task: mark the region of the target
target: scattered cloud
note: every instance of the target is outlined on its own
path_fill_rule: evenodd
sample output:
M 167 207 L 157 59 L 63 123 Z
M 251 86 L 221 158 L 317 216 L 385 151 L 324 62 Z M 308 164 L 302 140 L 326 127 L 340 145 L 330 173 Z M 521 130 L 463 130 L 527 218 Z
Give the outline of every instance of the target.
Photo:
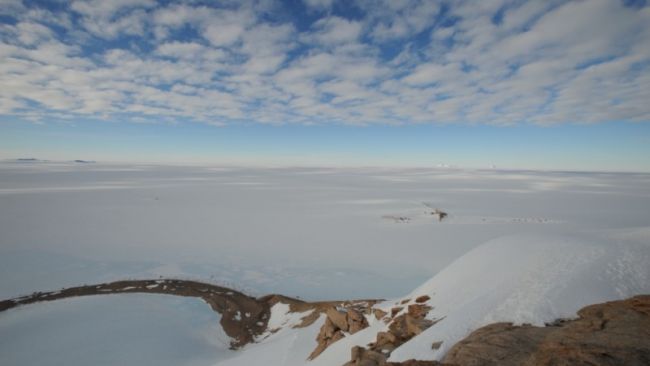
M 650 121 L 650 7 L 644 3 L 614 0 L 567 1 L 563 0 L 535 1 L 505 0 L 444 2 L 419 0 L 336 2 L 332 0 L 304 0 L 302 4 L 259 0 L 222 2 L 217 5 L 189 1 L 168 3 L 151 0 L 81 1 L 47 3 L 0 0 L 0 114 L 30 120 L 93 118 L 131 121 L 198 122 L 220 125 L 243 123 L 282 123 L 395 124 L 426 123 L 548 124 L 572 122 L 591 123 L 607 121 Z

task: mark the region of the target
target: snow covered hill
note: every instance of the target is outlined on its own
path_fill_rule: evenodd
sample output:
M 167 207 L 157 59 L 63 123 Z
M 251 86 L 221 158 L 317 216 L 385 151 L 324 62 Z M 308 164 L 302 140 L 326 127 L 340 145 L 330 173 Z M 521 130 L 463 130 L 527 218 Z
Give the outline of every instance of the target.
M 350 350 L 355 346 L 365 346 L 376 340 L 378 333 L 388 331 L 392 320 L 407 312 L 408 305 L 416 304 L 416 298 L 430 297 L 425 303 L 433 309 L 425 316 L 435 324 L 392 351 L 388 361 L 404 361 L 410 359 L 441 360 L 450 347 L 479 327 L 496 322 L 528 323 L 542 326 L 559 318 L 574 318 L 579 309 L 590 304 L 650 293 L 650 242 L 620 241 L 609 242 L 591 237 L 548 236 L 532 236 L 516 235 L 492 240 L 467 253 L 407 296 L 384 302 L 375 306 L 388 314 L 383 319 L 377 319 L 371 314 L 366 315 L 369 326 L 334 343 L 315 359 L 308 362 L 307 357 L 316 345 L 316 336 L 325 319 L 324 314 L 308 328 L 292 328 L 308 313 L 291 313 L 287 305 L 280 303 L 273 308 L 272 323 L 280 326 L 280 331 L 269 335 L 258 343 L 249 345 L 232 358 L 220 361 L 217 365 L 224 366 L 253 365 L 258 360 L 268 360 L 267 364 L 282 365 L 341 365 L 350 360 Z

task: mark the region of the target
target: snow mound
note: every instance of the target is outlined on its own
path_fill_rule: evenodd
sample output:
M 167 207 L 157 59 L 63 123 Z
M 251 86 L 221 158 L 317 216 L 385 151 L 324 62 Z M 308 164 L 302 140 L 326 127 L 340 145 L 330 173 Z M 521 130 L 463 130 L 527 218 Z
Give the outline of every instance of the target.
M 428 302 L 433 308 L 426 317 L 442 320 L 395 350 L 390 357 L 390 361 L 403 361 L 409 359 L 440 360 L 452 346 L 477 328 L 495 322 L 529 323 L 539 325 L 561 318 L 575 317 L 578 310 L 586 305 L 630 297 L 639 294 L 650 293 L 650 242 L 647 237 L 639 242 L 611 243 L 588 237 L 519 235 L 498 238 L 481 245 L 458 259 L 404 299 L 414 299 L 424 294 L 432 297 Z M 432 343 L 442 341 L 442 347 L 432 351 Z

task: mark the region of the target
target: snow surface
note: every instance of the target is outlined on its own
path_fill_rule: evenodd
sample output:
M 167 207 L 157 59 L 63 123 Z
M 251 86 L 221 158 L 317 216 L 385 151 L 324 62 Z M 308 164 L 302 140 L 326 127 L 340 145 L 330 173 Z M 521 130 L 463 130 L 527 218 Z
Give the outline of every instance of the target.
M 149 294 L 113 294 L 107 295 L 65 299 L 52 302 L 38 303 L 13 309 L 0 313 L 0 364 L 4 366 L 48 365 L 86 366 L 91 365 L 136 365 L 169 366 L 186 365 L 197 366 L 214 364 L 215 360 L 230 356 L 233 352 L 228 349 L 230 339 L 223 331 L 219 324 L 220 316 L 199 299 Z
M 516 233 L 570 234 L 598 229 L 632 229 L 650 226 L 650 174 L 633 174 L 433 169 L 240 168 L 236 167 L 178 167 L 174 166 L 0 162 L 0 299 L 81 284 L 122 279 L 165 276 L 187 277 L 233 285 L 257 294 L 278 293 L 310 299 L 401 296 L 433 276 L 458 257 L 488 240 Z M 442 223 L 424 213 L 432 206 L 450 214 Z M 392 215 L 412 218 L 406 225 L 381 218 Z
M 559 318 L 574 318 L 578 310 L 587 305 L 650 293 L 650 241 L 635 243 L 614 243 L 602 241 L 595 237 L 541 236 L 518 235 L 495 239 L 469 252 L 406 297 L 412 299 L 422 295 L 429 295 L 432 299 L 428 302 L 434 308 L 427 316 L 431 319 L 441 319 L 438 323 L 400 347 L 391 354 L 390 360 L 401 361 L 413 358 L 440 360 L 451 346 L 479 327 L 496 322 L 528 323 L 540 326 Z M 442 345 L 437 351 L 431 350 L 431 344 L 442 340 Z
M 308 299 L 393 298 L 380 306 L 389 309 L 397 302 L 423 294 L 432 296 L 430 317 L 443 320 L 394 351 L 391 360 L 411 358 L 438 359 L 457 341 L 476 328 L 498 320 L 541 324 L 559 317 L 572 317 L 582 305 L 650 292 L 650 174 L 554 172 L 440 169 L 379 169 L 191 167 L 37 163 L 0 163 L 0 298 L 76 285 L 130 278 L 172 276 L 215 282 L 257 294 L 278 293 Z M 305 328 L 292 328 L 305 314 L 289 314 L 287 305 L 274 306 L 271 323 L 280 329 L 239 351 L 227 354 L 219 352 L 209 364 L 227 365 L 337 365 L 348 361 L 352 345 L 365 345 L 374 340 L 377 332 L 386 329 L 385 323 L 369 318 L 370 327 L 335 343 L 311 363 L 305 360 L 316 346 L 315 339 L 324 318 Z M 47 348 L 55 335 L 29 317 L 18 318 L 12 328 L 24 332 L 11 346 L 15 350 L 30 348 L 34 339 Z M 66 300 L 0 314 L 0 324 L 26 311 L 41 312 L 43 320 L 50 309 L 65 310 L 82 306 Z M 78 336 L 85 323 L 73 321 L 74 308 L 67 316 L 61 339 Z M 176 350 L 192 349 L 196 337 L 179 330 Z M 429 213 L 436 207 L 450 214 L 441 223 Z M 99 315 L 97 329 L 113 324 Z M 430 350 L 433 341 L 444 341 L 439 351 Z M 153 343 L 165 332 L 150 332 Z M 98 305 L 114 295 L 97 297 Z M 403 216 L 409 220 L 385 219 Z

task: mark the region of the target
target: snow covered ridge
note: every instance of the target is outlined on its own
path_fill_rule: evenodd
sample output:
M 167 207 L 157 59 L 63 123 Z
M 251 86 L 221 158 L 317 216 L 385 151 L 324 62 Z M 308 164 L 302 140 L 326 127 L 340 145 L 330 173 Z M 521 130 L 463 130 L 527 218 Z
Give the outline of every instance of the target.
M 467 253 L 406 297 L 385 301 L 372 306 L 363 314 L 368 325 L 363 329 L 352 332 L 330 324 L 344 318 L 344 308 L 337 314 L 324 313 L 312 324 L 296 329 L 296 320 L 309 314 L 292 312 L 280 302 L 272 308 L 274 322 L 289 325 L 253 344 L 248 344 L 238 356 L 220 361 L 217 365 L 229 366 L 252 365 L 262 359 L 273 365 L 357 365 L 361 361 L 376 365 L 411 360 L 442 360 L 452 346 L 478 328 L 497 322 L 510 322 L 543 326 L 560 318 L 575 318 L 579 309 L 591 304 L 650 293 L 650 242 L 643 236 L 637 241 L 612 240 L 606 241 L 589 237 L 516 235 L 492 240 Z M 338 338 L 312 360 L 308 359 L 325 332 L 332 335 L 330 339 Z M 340 331 L 342 336 L 335 336 Z
M 612 235 L 606 237 L 543 235 L 520 235 L 501 237 L 485 243 L 464 255 L 405 297 L 384 301 L 325 302 L 309 303 L 278 295 L 272 295 L 250 300 L 262 306 L 263 310 L 254 315 L 241 310 L 240 297 L 219 309 L 229 311 L 227 318 L 235 323 L 254 318 L 258 330 L 249 343 L 216 364 L 227 366 L 266 364 L 281 365 L 342 365 L 350 361 L 351 356 L 373 355 L 378 366 L 385 361 L 400 362 L 412 359 L 441 361 L 454 345 L 475 330 L 489 324 L 504 322 L 542 326 L 558 319 L 576 318 L 578 310 L 588 305 L 650 293 L 650 242 L 647 230 L 637 230 L 638 235 Z M 122 292 L 162 290 L 166 282 L 122 283 L 118 287 Z M 38 295 L 34 302 L 66 294 L 64 290 L 47 296 Z M 94 286 L 96 294 L 109 288 L 102 286 Z M 196 288 L 197 294 L 205 293 Z

